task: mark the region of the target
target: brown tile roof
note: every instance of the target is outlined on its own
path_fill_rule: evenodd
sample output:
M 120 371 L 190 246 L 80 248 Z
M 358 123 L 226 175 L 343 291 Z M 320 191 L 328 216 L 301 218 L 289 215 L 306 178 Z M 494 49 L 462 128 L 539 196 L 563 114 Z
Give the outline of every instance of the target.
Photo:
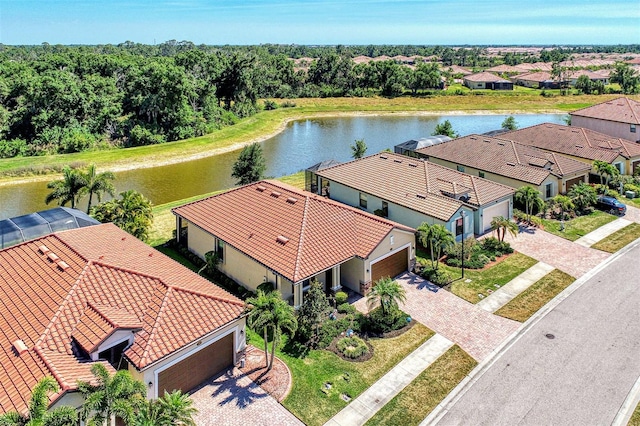
M 483 72 L 464 76 L 464 80 L 476 82 L 508 82 L 510 81 L 489 72 Z
M 311 193 L 274 181 L 261 181 L 173 209 L 174 213 L 201 228 L 293 282 L 298 282 L 354 257 L 366 258 L 395 227 L 413 233 L 413 229 Z
M 640 156 L 640 144 L 607 135 L 585 128 L 547 123 L 541 124 L 520 129 L 502 134 L 501 138 L 507 139 L 546 150 L 581 158 L 591 161 L 598 160 L 612 163 L 619 155 L 628 158 Z
M 640 124 L 640 102 L 625 97 L 621 97 L 616 99 L 601 103 L 596 105 L 571 112 L 570 115 L 585 117 L 617 122 L 633 124 Z
M 134 344 L 124 353 L 137 368 L 142 369 L 179 349 L 186 344 L 241 316 L 244 308 L 241 301 L 111 224 L 106 224 L 56 233 L 0 251 L 0 263 L 4 266 L 0 278 L 0 412 L 25 409 L 33 387 L 42 376 L 54 376 L 64 392 L 75 388 L 77 380 L 91 380 L 90 363 L 81 357 L 77 347 L 93 347 L 114 327 L 142 329 L 135 334 Z M 27 350 L 17 351 L 12 344 L 21 339 Z M 60 266 L 51 254 L 55 255 L 68 266 Z M 72 336 L 78 339 L 79 346 L 74 345 Z
M 458 139 L 416 150 L 420 154 L 444 160 L 533 184 L 540 185 L 550 174 L 559 177 L 581 172 L 588 172 L 592 167 L 588 164 L 530 146 L 499 138 L 477 135 L 469 135 Z
M 509 195 L 515 192 L 512 188 L 428 162 L 396 154 L 383 152 L 319 171 L 318 175 L 363 192 L 441 220 L 447 221 L 464 205 L 474 208 Z M 469 188 L 469 199 L 466 203 L 443 194 L 452 190 L 454 182 L 459 187 Z
M 550 73 L 543 71 L 538 72 L 522 74 L 512 77 L 512 80 L 520 80 L 529 81 L 542 82 L 552 80 L 554 80 Z
M 503 64 L 502 65 L 498 65 L 487 69 L 484 71 L 495 73 L 520 73 L 521 69 L 517 67 L 509 65 Z
M 452 65 L 448 66 L 444 65 L 441 65 L 440 68 L 444 71 L 450 72 L 453 74 L 457 74 L 468 75 L 473 74 L 473 72 L 466 68 L 456 65 Z

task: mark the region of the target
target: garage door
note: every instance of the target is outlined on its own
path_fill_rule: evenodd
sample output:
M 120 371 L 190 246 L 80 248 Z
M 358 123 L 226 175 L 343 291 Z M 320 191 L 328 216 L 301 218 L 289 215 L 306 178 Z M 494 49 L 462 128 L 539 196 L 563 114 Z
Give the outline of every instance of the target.
M 165 390 L 169 392 L 174 390 L 189 391 L 207 379 L 229 366 L 233 364 L 233 332 L 214 343 L 202 349 L 180 362 L 159 373 L 158 386 L 158 396 L 164 395 Z
M 374 283 L 381 278 L 385 277 L 389 277 L 393 278 L 404 272 L 408 269 L 408 248 L 406 248 L 371 265 L 371 282 Z
M 491 222 L 495 216 L 502 216 L 509 219 L 509 201 L 507 200 L 492 206 L 488 207 L 483 210 L 483 226 L 482 231 L 485 232 L 491 230 Z
M 584 177 L 580 176 L 582 177 L 577 177 L 573 179 L 568 180 L 566 183 L 566 190 L 567 192 L 570 191 L 573 186 L 581 182 L 584 182 Z

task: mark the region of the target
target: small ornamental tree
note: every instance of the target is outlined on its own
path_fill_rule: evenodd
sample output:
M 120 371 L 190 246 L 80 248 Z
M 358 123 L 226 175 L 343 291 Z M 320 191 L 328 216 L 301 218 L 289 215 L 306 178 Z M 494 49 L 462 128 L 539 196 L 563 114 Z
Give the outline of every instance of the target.
M 258 143 L 254 143 L 243 148 L 238 158 L 234 164 L 232 170 L 232 177 L 236 178 L 236 185 L 246 185 L 260 180 L 264 177 L 264 173 L 266 169 L 266 165 L 261 145 Z
M 388 318 L 397 311 L 399 302 L 406 302 L 406 290 L 396 281 L 387 276 L 376 281 L 373 288 L 367 297 L 367 304 L 370 308 L 379 302 L 383 317 Z
M 460 136 L 453 128 L 449 120 L 446 120 L 442 123 L 437 124 L 432 134 L 434 136 L 440 135 L 444 135 L 453 138 L 457 138 Z
M 531 217 L 535 208 L 539 209 L 543 207 L 544 203 L 540 195 L 540 192 L 535 188 L 531 186 L 523 186 L 516 191 L 514 195 L 516 200 L 521 203 L 525 205 L 525 212 L 527 217 L 527 221 L 531 224 Z
M 517 130 L 518 128 L 518 124 L 514 117 L 512 116 L 508 116 L 510 117 L 505 118 L 501 125 L 502 129 L 508 130 L 510 131 Z
M 439 265 L 439 260 L 442 255 L 443 251 L 455 244 L 455 238 L 451 232 L 447 230 L 444 225 L 436 224 L 431 225 L 424 221 L 417 229 L 417 238 L 422 245 L 430 250 L 431 263 L 432 269 L 437 270 Z
M 303 303 L 298 313 L 298 319 L 299 329 L 302 335 L 307 336 L 318 336 L 319 328 L 327 313 L 330 307 L 326 296 L 321 284 L 316 279 L 310 283 L 310 288 L 305 295 Z

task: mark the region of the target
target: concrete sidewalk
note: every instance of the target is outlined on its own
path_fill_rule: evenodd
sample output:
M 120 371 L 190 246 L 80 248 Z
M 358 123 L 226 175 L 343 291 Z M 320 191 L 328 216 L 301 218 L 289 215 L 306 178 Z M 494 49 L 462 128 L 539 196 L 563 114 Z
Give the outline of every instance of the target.
M 438 334 L 436 334 L 428 340 L 388 372 L 346 407 L 327 422 L 326 426 L 359 426 L 365 423 L 438 358 L 453 346 L 453 342 Z
M 556 268 L 543 262 L 538 262 L 530 268 L 525 271 L 497 290 L 489 296 L 477 303 L 476 305 L 486 311 L 491 313 L 495 312 L 514 298 L 550 272 Z
M 587 234 L 575 241 L 575 243 L 580 245 L 584 247 L 590 247 L 594 244 L 621 229 L 627 226 L 633 222 L 623 218 L 619 218 L 609 223 L 604 225 L 597 229 Z

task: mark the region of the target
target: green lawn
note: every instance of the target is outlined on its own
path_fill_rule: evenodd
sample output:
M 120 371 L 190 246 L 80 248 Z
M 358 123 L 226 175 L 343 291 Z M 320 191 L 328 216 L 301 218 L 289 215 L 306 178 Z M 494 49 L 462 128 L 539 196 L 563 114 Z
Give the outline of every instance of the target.
M 518 321 L 523 322 L 530 318 L 536 312 L 563 290 L 575 281 L 575 278 L 559 270 L 554 269 L 527 289 L 497 311 L 494 314 Z
M 628 426 L 640 426 L 640 404 L 637 405 L 635 409 L 632 416 L 629 421 L 627 425 Z
M 455 345 L 439 358 L 370 419 L 365 425 L 418 425 L 471 371 L 478 363 L 459 347 Z
M 636 223 L 632 223 L 627 226 L 619 230 L 600 241 L 594 244 L 591 248 L 600 250 L 611 253 L 615 253 L 616 252 L 637 239 L 640 238 L 640 224 Z
M 472 303 L 477 303 L 481 300 L 478 294 L 482 294 L 486 297 L 490 294 L 488 290 L 494 291 L 497 289 L 496 284 L 502 286 L 535 264 L 536 260 L 520 253 L 514 253 L 502 261 L 482 270 L 475 270 L 465 269 L 465 278 L 454 281 L 451 286 L 451 291 L 458 296 Z M 448 266 L 442 263 L 438 266 L 447 271 L 451 277 L 456 278 L 461 277 L 461 269 Z M 418 250 L 417 253 L 417 258 L 426 261 L 426 254 Z
M 433 335 L 432 331 L 420 324 L 416 324 L 406 332 L 396 338 L 382 339 L 371 339 L 370 342 L 374 348 L 374 355 L 370 360 L 363 362 L 351 362 L 343 360 L 331 352 L 323 350 L 312 350 L 304 357 L 295 357 L 278 350 L 277 356 L 285 362 L 291 371 L 293 379 L 293 387 L 289 395 L 283 402 L 284 406 L 308 425 L 322 425 L 348 404 L 341 397 L 344 393 L 354 399 L 389 370 Z M 263 341 L 259 335 L 250 331 L 247 335 L 250 343 L 259 348 L 263 348 Z M 326 394 L 322 390 L 326 383 L 331 383 L 331 388 Z
M 618 217 L 595 209 L 591 214 L 577 217 L 565 222 L 565 227 L 564 231 L 560 231 L 561 222 L 557 220 L 543 219 L 542 222 L 545 231 L 566 239 L 570 241 L 574 241 L 594 230 L 614 220 Z

